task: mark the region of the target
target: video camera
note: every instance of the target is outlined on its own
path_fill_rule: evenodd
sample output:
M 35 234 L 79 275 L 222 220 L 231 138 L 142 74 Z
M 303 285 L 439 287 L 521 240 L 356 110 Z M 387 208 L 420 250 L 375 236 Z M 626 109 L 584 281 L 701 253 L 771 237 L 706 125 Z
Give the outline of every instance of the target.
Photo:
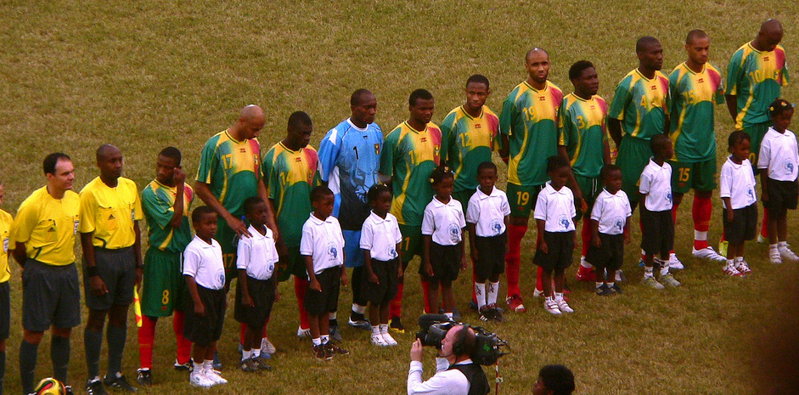
M 439 314 L 423 314 L 418 320 L 420 331 L 416 333 L 416 338 L 420 340 L 423 345 L 441 349 L 441 342 L 445 337 L 448 331 L 452 328 L 459 325 L 469 325 L 463 323 L 453 321 L 445 315 Z M 506 341 L 502 340 L 494 333 L 488 331 L 481 327 L 469 326 L 474 330 L 476 337 L 476 345 L 474 353 L 470 357 L 474 363 L 487 366 L 495 364 L 499 358 L 506 354 L 500 347 L 509 347 Z

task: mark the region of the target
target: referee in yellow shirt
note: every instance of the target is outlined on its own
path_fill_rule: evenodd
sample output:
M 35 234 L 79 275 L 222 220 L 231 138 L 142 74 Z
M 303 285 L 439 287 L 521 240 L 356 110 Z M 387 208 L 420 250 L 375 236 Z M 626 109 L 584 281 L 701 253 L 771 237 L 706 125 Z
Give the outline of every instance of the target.
M 132 180 L 121 177 L 123 166 L 122 152 L 115 146 L 106 144 L 99 147 L 96 153 L 96 162 L 101 174 L 87 184 L 80 192 L 80 206 L 81 220 L 79 228 L 84 261 L 84 283 L 85 301 L 89 311 L 88 321 L 84 333 L 84 343 L 88 372 L 87 393 L 91 395 L 106 394 L 104 386 L 135 393 L 136 388 L 130 385 L 122 374 L 121 365 L 127 332 L 127 313 L 133 298 L 134 287 L 140 283 L 142 274 L 141 240 L 138 221 L 144 218 L 137 186 Z M 107 340 L 108 346 L 108 369 L 103 381 L 99 377 L 99 361 L 106 315 L 108 318 Z
M 43 165 L 47 185 L 33 192 L 20 206 L 9 237 L 15 259 L 23 269 L 23 339 L 20 346 L 19 363 L 22 391 L 29 394 L 33 389 L 38 346 L 46 330 L 52 326 L 51 353 L 55 378 L 66 384 L 70 352 L 69 336 L 72 328 L 80 324 L 80 291 L 74 251 L 75 238 L 80 218 L 78 194 L 72 191 L 75 174 L 71 159 L 64 153 L 52 153 L 45 158 Z

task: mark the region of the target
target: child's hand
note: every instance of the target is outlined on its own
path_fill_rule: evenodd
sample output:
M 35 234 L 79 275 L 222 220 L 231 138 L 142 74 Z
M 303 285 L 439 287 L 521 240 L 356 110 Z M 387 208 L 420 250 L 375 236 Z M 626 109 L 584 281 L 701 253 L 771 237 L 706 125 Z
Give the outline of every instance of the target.
M 253 300 L 249 294 L 250 293 L 244 293 L 243 295 L 242 293 L 242 298 L 241 302 L 244 306 L 251 307 L 255 307 L 254 301 Z
M 465 255 L 463 255 L 462 257 L 461 255 L 460 269 L 462 270 L 466 270 L 467 266 L 467 260 Z
M 373 272 L 370 272 L 368 278 L 369 282 L 376 284 L 380 284 L 378 276 Z
M 310 289 L 315 291 L 320 292 L 322 291 L 321 286 L 317 279 L 315 278 L 313 279 L 312 279 L 309 285 L 309 287 Z
M 537 249 L 541 251 L 542 253 L 547 254 L 548 254 L 548 246 L 546 242 L 542 238 L 541 240 L 538 244 L 538 245 Z
M 205 316 L 205 307 L 202 302 L 200 302 L 194 304 L 194 313 L 199 316 Z
M 349 280 L 345 269 L 342 269 L 341 280 L 341 285 L 345 287 L 349 285 Z
M 424 266 L 424 271 L 428 277 L 434 277 L 434 274 L 432 266 L 428 261 Z
M 596 234 L 592 236 L 592 238 L 591 242 L 594 247 L 601 248 L 602 245 L 601 240 L 598 235 L 597 236 Z
M 732 222 L 734 219 L 734 210 L 730 208 L 729 207 L 726 211 L 727 220 L 728 222 Z

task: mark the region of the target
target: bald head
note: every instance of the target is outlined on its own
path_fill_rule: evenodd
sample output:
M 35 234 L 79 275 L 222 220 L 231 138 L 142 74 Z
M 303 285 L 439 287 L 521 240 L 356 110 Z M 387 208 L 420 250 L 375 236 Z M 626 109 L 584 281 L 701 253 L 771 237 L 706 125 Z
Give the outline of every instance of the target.
M 773 51 L 783 38 L 783 28 L 781 23 L 775 19 L 768 19 L 762 23 L 756 38 L 752 43 L 755 48 L 762 51 Z
M 259 106 L 252 104 L 246 106 L 241 109 L 239 119 L 245 121 L 249 121 L 253 119 L 258 117 L 263 118 L 264 114 L 263 110 Z
M 762 23 L 760 29 L 760 33 L 764 33 L 766 34 L 779 32 L 779 34 L 783 32 L 782 24 L 778 20 L 774 19 L 768 19 Z
M 535 47 L 531 49 L 526 53 L 525 59 L 528 63 L 530 60 L 532 56 L 536 54 L 542 54 L 548 58 L 548 51 L 547 53 L 544 49 L 537 47 Z
M 123 167 L 123 157 L 120 149 L 110 144 L 104 144 L 97 149 L 96 154 L 97 165 L 100 171 L 102 179 L 110 186 L 114 187 L 117 179 L 121 176 Z
M 120 149 L 113 145 L 109 144 L 102 144 L 96 151 L 96 160 L 99 162 L 107 159 L 114 156 L 121 154 Z
M 263 127 L 265 122 L 264 112 L 259 106 L 253 104 L 245 106 L 241 109 L 239 117 L 236 123 L 230 131 L 236 139 L 241 140 L 255 138 Z

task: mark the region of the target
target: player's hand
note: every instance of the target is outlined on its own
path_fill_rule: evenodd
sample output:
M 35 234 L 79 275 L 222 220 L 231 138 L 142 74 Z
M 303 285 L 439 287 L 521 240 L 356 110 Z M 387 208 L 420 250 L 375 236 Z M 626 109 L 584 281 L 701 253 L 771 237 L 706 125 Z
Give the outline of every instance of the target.
M 342 286 L 347 287 L 349 284 L 349 280 L 345 269 L 342 269 L 341 280 L 341 282 Z
M 241 301 L 244 306 L 253 307 L 255 307 L 254 301 L 253 300 L 249 293 L 243 293 L 242 295 L 242 299 Z
M 734 211 L 731 209 L 729 207 L 726 211 L 727 220 L 728 222 L 732 222 L 734 219 Z
M 373 272 L 370 272 L 369 274 L 368 281 L 375 284 L 380 284 L 378 276 Z
M 463 255 L 462 257 L 461 255 L 460 265 L 460 269 L 462 270 L 466 270 L 467 266 L 467 260 L 465 255 Z
M 201 302 L 194 304 L 194 313 L 199 316 L 205 316 L 206 312 L 204 304 Z
M 251 235 L 247 229 L 247 228 L 243 221 L 232 216 L 226 219 L 227 225 L 234 231 L 235 231 L 238 236 L 243 237 L 251 237 Z
M 428 262 L 424 264 L 424 271 L 426 275 L 430 277 L 434 277 L 434 274 L 432 266 L 429 262 Z
M 538 244 L 538 248 L 536 248 L 542 252 L 542 253 L 547 254 L 548 254 L 548 246 L 546 242 L 542 239 Z
M 315 278 L 310 282 L 309 287 L 310 289 L 318 292 L 322 292 L 321 286 L 317 279 Z
M 136 274 L 135 284 L 136 288 L 140 290 L 141 288 L 142 281 L 143 277 L 143 268 L 142 266 L 138 266 L 135 270 Z
M 412 344 L 410 351 L 410 359 L 413 361 L 421 362 L 422 361 L 423 353 L 423 347 L 421 342 L 418 338 Z
M 602 245 L 601 240 L 598 236 L 599 235 L 593 235 L 592 238 L 591 242 L 594 247 L 601 248 Z
M 181 167 L 176 167 L 174 170 L 173 174 L 173 178 L 175 185 L 183 185 L 183 182 L 184 184 L 186 178 L 186 174 Z
M 99 275 L 89 277 L 89 283 L 90 289 L 93 295 L 97 296 L 101 296 L 105 295 L 109 293 L 105 283 Z

